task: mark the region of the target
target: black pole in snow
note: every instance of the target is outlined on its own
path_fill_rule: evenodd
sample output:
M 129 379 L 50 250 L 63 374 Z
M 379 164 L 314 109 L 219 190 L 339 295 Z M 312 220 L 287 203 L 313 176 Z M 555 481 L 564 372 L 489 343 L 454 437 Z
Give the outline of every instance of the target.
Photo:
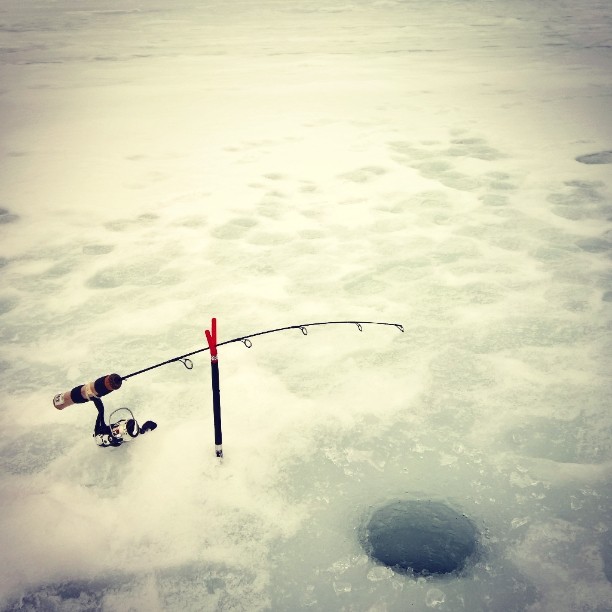
M 216 318 L 212 318 L 212 330 L 205 330 L 205 334 L 208 342 L 211 356 L 211 373 L 213 401 L 214 434 L 215 440 L 215 451 L 216 457 L 223 458 L 222 441 L 221 414 L 219 379 L 219 371 L 217 349 L 217 339 Z
M 213 394 L 213 409 L 214 425 L 215 453 L 217 457 L 223 458 L 222 442 L 221 413 L 219 379 L 219 368 L 217 358 L 211 361 L 212 386 Z

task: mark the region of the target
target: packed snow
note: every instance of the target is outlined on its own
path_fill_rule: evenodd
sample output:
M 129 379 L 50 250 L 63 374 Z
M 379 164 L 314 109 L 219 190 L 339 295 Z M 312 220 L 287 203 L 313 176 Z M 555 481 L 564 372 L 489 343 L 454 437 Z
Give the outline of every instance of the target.
M 440 0 L 228 0 L 4 0 L 0 9 L 0 314 L 2 342 L 0 361 L 0 610 L 74 611 L 328 610 L 600 611 L 612 608 L 612 417 L 610 412 L 612 343 L 612 5 L 605 0 Z M 479 556 L 462 574 L 418 577 L 396 571 L 368 557 L 358 536 L 376 508 L 395 499 L 447 504 L 464 514 L 479 532 Z M 320 321 L 382 321 L 404 326 L 338 325 L 280 332 L 253 338 L 250 350 L 238 342 L 219 348 L 224 460 L 215 459 L 209 354 L 194 354 L 192 371 L 177 362 L 133 377 L 104 399 L 108 412 L 127 405 L 140 421 L 156 420 L 158 429 L 120 448 L 98 449 L 92 437 L 96 412 L 92 402 L 55 410 L 52 396 L 112 372 L 123 375 L 205 346 L 212 316 L 217 318 L 220 341 L 274 328 Z

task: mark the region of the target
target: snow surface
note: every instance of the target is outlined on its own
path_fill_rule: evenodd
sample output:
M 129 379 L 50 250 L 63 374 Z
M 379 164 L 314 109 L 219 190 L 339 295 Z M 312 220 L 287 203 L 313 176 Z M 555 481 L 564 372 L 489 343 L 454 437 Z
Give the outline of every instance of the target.
M 612 609 L 611 433 L 612 183 L 612 7 L 607 0 L 439 0 L 263 0 L 259 2 L 174 0 L 4 0 L 0 9 L 0 115 L 2 123 L 0 193 L 1 432 L 0 445 L 0 610 L 295 610 L 602 611 Z M 483 554 L 465 576 L 415 580 L 370 561 L 359 545 L 358 531 L 376 506 L 393 498 L 441 500 L 462 511 L 479 527 Z M 211 316 L 217 316 L 221 340 L 284 325 L 342 319 L 400 322 L 406 331 L 383 327 L 331 326 L 257 337 L 249 351 L 239 343 L 220 348 L 225 461 L 220 466 L 214 457 L 208 355 L 195 356 L 192 372 L 175 363 L 129 380 L 106 400 L 107 410 L 129 405 L 140 420 L 157 420 L 158 430 L 118 449 L 98 449 L 91 437 L 95 411 L 91 403 L 55 411 L 52 396 L 110 372 L 128 373 L 202 346 Z

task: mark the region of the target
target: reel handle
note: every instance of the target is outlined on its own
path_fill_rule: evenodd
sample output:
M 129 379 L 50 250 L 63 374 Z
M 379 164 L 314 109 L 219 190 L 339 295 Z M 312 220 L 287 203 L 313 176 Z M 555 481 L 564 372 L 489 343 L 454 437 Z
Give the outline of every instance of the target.
M 124 379 L 118 374 L 114 373 L 98 378 L 97 380 L 75 387 L 69 391 L 55 395 L 53 399 L 53 404 L 56 409 L 61 410 L 75 403 L 84 403 L 94 398 L 98 398 L 106 395 L 111 392 L 120 388 Z

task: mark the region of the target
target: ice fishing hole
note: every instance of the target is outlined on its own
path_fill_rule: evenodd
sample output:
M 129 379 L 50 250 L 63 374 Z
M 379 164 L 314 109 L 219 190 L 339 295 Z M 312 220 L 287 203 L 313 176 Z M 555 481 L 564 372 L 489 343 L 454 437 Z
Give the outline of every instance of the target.
M 467 517 L 441 502 L 416 500 L 396 500 L 378 508 L 372 513 L 363 530 L 361 538 L 364 549 L 371 558 L 400 573 L 419 575 L 442 575 L 461 572 L 476 555 L 478 544 L 478 533 L 476 527 Z

